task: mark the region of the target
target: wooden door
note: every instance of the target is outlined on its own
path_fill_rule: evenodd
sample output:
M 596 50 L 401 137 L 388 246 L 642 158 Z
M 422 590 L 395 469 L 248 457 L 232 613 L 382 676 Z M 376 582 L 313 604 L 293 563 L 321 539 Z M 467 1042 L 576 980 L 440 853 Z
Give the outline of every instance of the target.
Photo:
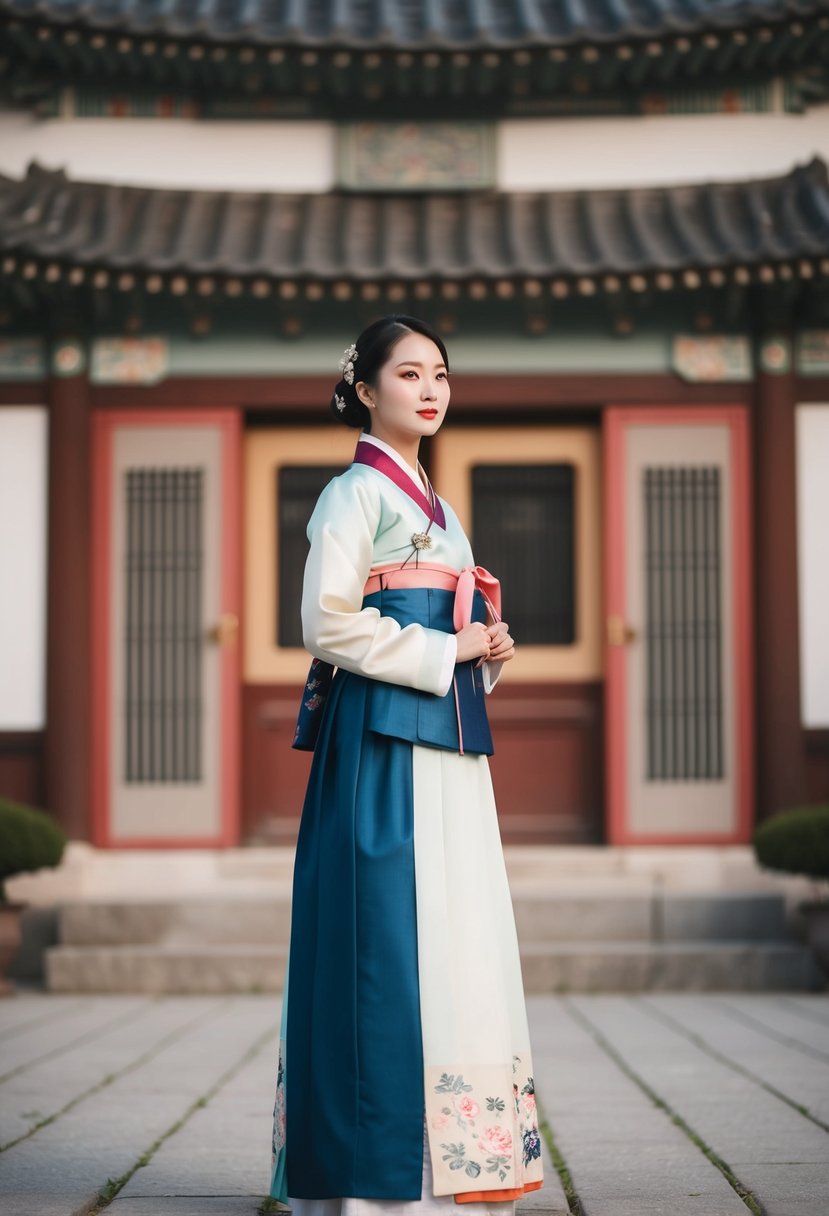
M 653 410 L 612 409 L 605 415 L 606 674 L 606 736 L 608 787 L 608 838 L 611 843 L 733 843 L 747 840 L 752 820 L 752 693 L 747 419 L 743 409 Z
M 238 841 L 239 797 L 239 628 L 241 588 L 239 546 L 239 433 L 236 413 L 214 411 L 207 414 L 99 413 L 94 420 L 93 567 L 93 768 L 95 844 L 111 846 L 214 846 Z

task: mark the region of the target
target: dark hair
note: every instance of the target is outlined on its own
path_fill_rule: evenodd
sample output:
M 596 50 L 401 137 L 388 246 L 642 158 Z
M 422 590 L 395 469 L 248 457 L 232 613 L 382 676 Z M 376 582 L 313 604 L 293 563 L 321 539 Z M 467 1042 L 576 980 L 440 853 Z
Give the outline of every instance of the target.
M 403 314 L 392 314 L 380 318 L 369 324 L 356 340 L 357 355 L 354 361 L 354 379 L 351 385 L 342 378 L 337 384 L 331 399 L 330 408 L 335 417 L 346 425 L 371 430 L 371 412 L 358 397 L 355 387 L 361 380 L 375 387 L 379 371 L 387 361 L 393 347 L 408 332 L 416 332 L 432 340 L 440 351 L 444 363 L 449 371 L 448 356 L 442 339 L 430 325 L 419 319 Z M 345 408 L 337 409 L 337 397 L 345 401 Z

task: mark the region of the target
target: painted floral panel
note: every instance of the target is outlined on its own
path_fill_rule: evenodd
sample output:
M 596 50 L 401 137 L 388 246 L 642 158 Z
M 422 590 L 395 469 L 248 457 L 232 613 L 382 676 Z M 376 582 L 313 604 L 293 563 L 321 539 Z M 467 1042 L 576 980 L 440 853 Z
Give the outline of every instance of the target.
M 468 1191 L 510 1189 L 542 1180 L 541 1148 L 531 1061 L 527 1054 L 513 1056 L 512 1066 L 432 1067 L 426 1069 L 426 1114 L 434 1176 L 434 1195 L 456 1194 Z

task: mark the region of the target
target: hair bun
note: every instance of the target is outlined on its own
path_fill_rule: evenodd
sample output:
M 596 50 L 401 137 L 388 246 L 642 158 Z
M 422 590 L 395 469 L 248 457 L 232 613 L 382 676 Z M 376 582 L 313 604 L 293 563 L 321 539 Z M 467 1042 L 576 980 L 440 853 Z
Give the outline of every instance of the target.
M 337 420 L 350 427 L 357 428 L 364 428 L 369 420 L 369 412 L 367 408 L 357 395 L 353 385 L 341 379 L 336 386 L 330 402 L 331 410 Z

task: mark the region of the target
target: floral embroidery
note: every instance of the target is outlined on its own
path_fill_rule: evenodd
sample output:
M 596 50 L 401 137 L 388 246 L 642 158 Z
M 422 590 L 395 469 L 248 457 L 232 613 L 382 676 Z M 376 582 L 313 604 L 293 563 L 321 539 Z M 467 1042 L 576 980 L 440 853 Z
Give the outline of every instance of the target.
M 278 1155 L 284 1146 L 286 1142 L 284 1069 L 281 1048 L 280 1050 L 277 1074 L 275 1101 L 273 1119 L 272 1146 L 272 1166 L 276 1163 Z
M 497 1125 L 491 1125 L 485 1128 L 478 1143 L 482 1151 L 497 1154 L 504 1154 L 511 1153 L 513 1144 L 511 1132 Z
M 317 709 L 325 699 L 318 694 L 314 694 L 304 702 L 306 708 L 312 711 Z
M 506 1128 L 502 1128 L 497 1125 L 491 1125 L 484 1129 L 483 1133 L 478 1142 L 478 1146 L 481 1151 L 488 1154 L 485 1167 L 488 1172 L 498 1172 L 499 1178 L 503 1181 L 511 1168 L 512 1162 L 513 1141 L 511 1133 Z
M 474 1120 L 475 1116 L 480 1113 L 480 1105 L 467 1095 L 453 1099 L 453 1104 L 457 1112 L 465 1119 L 470 1120 Z
M 473 1086 L 464 1082 L 462 1074 L 457 1075 L 442 1073 L 438 1084 L 434 1087 L 436 1092 L 444 1092 L 459 1093 L 463 1091 L 471 1091 Z
M 523 1137 L 523 1162 L 526 1167 L 532 1160 L 541 1156 L 541 1149 L 540 1136 L 537 1127 L 533 1126 L 525 1131 Z
M 458 1131 L 452 1140 L 442 1141 L 434 1137 L 443 1152 L 438 1163 L 437 1143 L 433 1149 L 436 1172 L 436 1195 L 475 1189 L 458 1178 L 459 1173 L 471 1179 L 492 1175 L 491 1189 L 507 1188 L 540 1181 L 542 1177 L 540 1136 L 538 1132 L 534 1080 L 525 1070 L 527 1064 L 517 1055 L 512 1061 L 512 1104 L 509 1100 L 509 1082 L 503 1068 L 498 1066 L 462 1073 L 433 1071 L 430 1090 L 434 1097 L 427 1103 L 430 1129 L 437 1134 L 456 1123 Z M 481 1088 L 475 1093 L 479 1072 Z M 498 1088 L 499 1074 L 504 1088 Z M 439 1094 L 444 1100 L 439 1106 Z
M 456 1170 L 463 1169 L 468 1176 L 475 1178 L 481 1173 L 481 1165 L 474 1161 L 465 1159 L 465 1145 L 461 1143 L 442 1143 L 441 1147 L 448 1151 L 443 1157 L 443 1161 L 448 1161 L 450 1170 Z

